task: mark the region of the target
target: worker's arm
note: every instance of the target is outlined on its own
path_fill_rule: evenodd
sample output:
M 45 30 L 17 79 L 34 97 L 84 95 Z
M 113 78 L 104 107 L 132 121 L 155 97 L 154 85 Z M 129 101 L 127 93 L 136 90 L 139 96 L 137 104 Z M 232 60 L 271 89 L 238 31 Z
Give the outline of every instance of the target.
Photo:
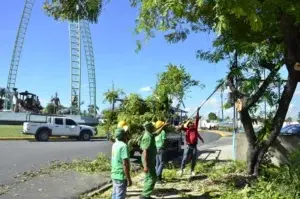
M 148 151 L 150 147 L 151 143 L 151 137 L 147 136 L 143 136 L 142 140 L 141 141 L 141 149 L 143 150 L 142 154 L 143 162 L 142 160 L 143 164 L 144 172 L 148 172 L 148 160 L 149 162 L 148 155 Z
M 121 157 L 123 161 L 123 167 L 126 178 L 128 182 L 128 186 L 131 186 L 132 184 L 132 182 L 130 174 L 130 169 L 129 154 L 128 146 L 127 145 L 121 149 Z
M 202 141 L 200 142 L 204 143 L 204 140 L 203 139 L 197 131 L 198 138 Z
M 199 117 L 199 113 L 200 107 L 197 108 L 196 119 L 195 118 L 196 122 L 195 120 L 195 126 L 198 131 Z
M 123 167 L 127 181 L 128 181 L 128 186 L 131 186 L 132 184 L 132 182 L 130 174 L 130 167 L 129 158 L 125 159 L 123 161 Z
M 182 124 L 175 129 L 178 131 L 186 131 L 186 128 L 184 127 L 184 123 Z
M 146 149 L 144 150 L 143 150 L 142 154 L 143 162 L 142 160 L 143 164 L 144 172 L 146 172 L 147 174 L 148 170 L 148 153 Z

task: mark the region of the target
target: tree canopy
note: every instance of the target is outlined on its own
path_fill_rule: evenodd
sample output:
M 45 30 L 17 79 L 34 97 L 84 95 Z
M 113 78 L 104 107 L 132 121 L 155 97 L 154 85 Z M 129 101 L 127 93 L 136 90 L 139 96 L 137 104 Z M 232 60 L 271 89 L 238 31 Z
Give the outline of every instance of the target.
M 112 89 L 104 93 L 105 101 L 111 102 L 117 99 L 121 100 L 121 105 L 112 110 L 107 109 L 103 111 L 104 125 L 105 130 L 112 132 L 116 128 L 118 121 L 124 120 L 128 123 L 130 136 L 133 142 L 138 141 L 143 129 L 143 125 L 145 121 L 150 121 L 154 122 L 158 120 L 167 121 L 177 116 L 171 112 L 172 100 L 171 98 L 175 96 L 182 100 L 185 97 L 188 90 L 192 87 L 199 85 L 199 81 L 194 80 L 189 73 L 187 73 L 184 67 L 171 64 L 169 64 L 166 71 L 158 75 L 157 82 L 153 94 L 144 99 L 139 95 L 135 93 L 131 93 L 122 99 L 119 99 L 119 94 L 124 92 L 119 89 Z M 170 127 L 169 131 L 174 130 Z
M 289 105 L 300 77 L 299 69 L 300 55 L 300 10 L 300 2 L 293 0 L 247 0 L 228 0 L 224 1 L 204 0 L 189 0 L 185 1 L 173 0 L 166 1 L 146 0 L 132 0 L 131 4 L 139 9 L 139 14 L 136 26 L 136 33 L 145 35 L 146 40 L 155 37 L 155 31 L 162 31 L 165 35 L 165 39 L 171 43 L 177 43 L 186 39 L 192 33 L 207 32 L 216 34 L 212 44 L 213 50 L 205 51 L 199 46 L 196 56 L 200 59 L 215 63 L 224 60 L 229 60 L 229 75 L 224 79 L 232 92 L 233 102 L 239 102 L 239 111 L 249 145 L 248 156 L 248 172 L 257 176 L 260 163 L 271 144 L 276 140 L 286 116 Z M 263 97 L 267 99 L 268 103 L 272 106 L 278 102 L 278 110 L 268 118 L 270 119 L 258 136 L 253 127 L 251 115 Z M 287 66 L 288 78 L 280 99 L 273 90 L 275 83 L 281 83 L 278 72 L 283 65 Z M 267 76 L 263 78 L 264 70 Z M 268 136 L 260 136 L 263 134 Z
M 216 114 L 212 112 L 211 111 L 208 115 L 208 119 L 211 120 L 217 120 L 218 118 Z
M 50 3 L 49 0 L 45 0 L 43 8 L 47 14 L 47 15 L 51 16 L 56 20 L 67 20 L 71 21 L 86 20 L 90 22 L 91 23 L 96 23 L 98 22 L 98 18 L 101 13 L 104 2 L 101 0 L 52 0 Z

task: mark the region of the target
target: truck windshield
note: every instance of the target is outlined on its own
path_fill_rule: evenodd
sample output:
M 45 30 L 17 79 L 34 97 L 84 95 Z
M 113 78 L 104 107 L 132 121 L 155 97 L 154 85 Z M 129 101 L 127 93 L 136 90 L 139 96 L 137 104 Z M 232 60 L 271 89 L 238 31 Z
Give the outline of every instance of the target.
M 70 119 L 66 119 L 66 125 L 75 126 L 77 125 L 76 122 Z

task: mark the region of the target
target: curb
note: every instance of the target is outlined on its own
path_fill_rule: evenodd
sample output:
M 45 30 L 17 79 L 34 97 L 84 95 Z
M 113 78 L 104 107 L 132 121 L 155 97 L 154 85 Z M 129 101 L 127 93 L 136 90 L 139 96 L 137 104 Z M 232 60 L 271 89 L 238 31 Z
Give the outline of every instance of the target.
M 34 137 L 0 137 L 0 141 L 7 141 L 12 140 L 10 141 L 17 140 L 15 141 L 19 140 L 21 141 L 23 140 L 32 141 L 36 141 Z M 74 141 L 77 139 L 72 139 L 65 137 L 50 137 L 49 141 L 50 140 L 55 140 L 60 141 L 58 140 L 67 141 Z M 92 140 L 103 139 L 107 139 L 106 138 L 105 136 L 100 137 L 99 135 L 99 137 L 94 137 L 90 139 Z
M 200 130 L 203 132 L 214 133 L 220 135 L 222 137 L 228 137 L 232 136 L 232 133 L 223 131 L 213 130 Z
M 112 187 L 113 186 L 111 178 L 110 180 L 108 180 L 95 188 L 90 189 L 90 190 L 80 194 L 81 195 L 86 195 L 87 197 L 91 197 L 96 195 L 97 194 L 102 193 L 106 191 Z M 141 169 L 139 168 L 141 167 L 136 167 L 132 170 L 135 172 Z M 133 175 L 132 180 L 134 177 Z

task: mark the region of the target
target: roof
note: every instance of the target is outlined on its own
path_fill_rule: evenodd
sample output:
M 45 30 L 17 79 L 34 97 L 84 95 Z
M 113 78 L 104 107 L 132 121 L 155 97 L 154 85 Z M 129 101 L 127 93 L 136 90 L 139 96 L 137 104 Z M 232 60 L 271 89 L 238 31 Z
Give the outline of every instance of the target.
M 188 113 L 189 112 L 175 107 L 171 107 L 172 110 L 176 112 Z

